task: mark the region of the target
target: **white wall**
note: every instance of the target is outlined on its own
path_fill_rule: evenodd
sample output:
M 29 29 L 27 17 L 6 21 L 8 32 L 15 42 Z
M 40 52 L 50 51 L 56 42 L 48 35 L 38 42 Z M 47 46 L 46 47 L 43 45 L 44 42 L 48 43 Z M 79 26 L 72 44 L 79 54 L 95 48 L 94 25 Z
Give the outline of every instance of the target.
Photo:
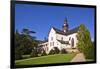
M 71 41 L 73 37 L 74 39 L 74 44 L 75 46 L 73 47 L 76 47 L 76 43 L 78 42 L 77 37 L 76 38 L 77 33 L 72 33 L 74 34 L 71 34 L 67 36 L 59 34 L 56 34 L 57 39 L 60 40 L 61 40 L 62 36 L 63 37 L 63 41 L 69 41 L 70 44 L 71 44 Z M 71 46 L 72 45 L 68 45 L 67 48 L 71 48 Z M 71 38 L 70 40 L 68 39 Z
M 48 43 L 49 49 L 48 53 L 56 44 L 56 33 L 52 27 L 49 33 L 48 40 L 49 45 Z M 54 46 L 50 46 L 50 43 L 53 43 L 54 41 Z M 53 38 L 53 40 L 50 39 Z
M 56 33 L 56 37 L 59 41 L 60 40 L 63 38 L 63 41 L 68 41 L 67 37 L 65 35 L 57 34 Z
M 48 44 L 49 48 L 48 54 L 50 50 L 54 48 L 52 47 L 56 47 L 60 49 L 58 50 L 61 50 L 61 43 L 57 41 L 57 35 L 54 29 L 52 27 L 49 33 L 48 40 L 49 38 L 48 42 L 49 40 L 49 46 Z M 50 43 L 53 43 L 54 41 L 54 45 L 52 46 L 50 46 Z M 53 40 L 50 39 L 53 38 Z M 59 37 L 59 36 L 58 35 L 58 37 Z
M 74 33 L 67 36 L 59 34 L 58 35 L 52 27 L 49 33 L 48 39 L 49 43 L 48 41 L 49 44 L 48 44 L 49 49 L 47 53 L 49 53 L 50 50 L 54 48 L 52 47 L 56 47 L 59 48 L 60 51 L 63 47 L 70 48 L 72 47 L 71 44 L 72 37 L 74 40 L 74 49 L 77 45 L 75 44 L 78 42 L 77 37 L 76 38 L 77 33 Z M 63 41 L 69 41 L 70 45 L 67 45 L 67 46 L 64 44 L 62 44 L 56 40 L 62 40 L 63 37 Z M 54 41 L 54 45 L 52 46 L 51 47 L 50 43 L 53 43 Z M 53 39 L 54 40 L 51 39 L 52 37 Z M 70 41 L 69 39 L 70 37 Z

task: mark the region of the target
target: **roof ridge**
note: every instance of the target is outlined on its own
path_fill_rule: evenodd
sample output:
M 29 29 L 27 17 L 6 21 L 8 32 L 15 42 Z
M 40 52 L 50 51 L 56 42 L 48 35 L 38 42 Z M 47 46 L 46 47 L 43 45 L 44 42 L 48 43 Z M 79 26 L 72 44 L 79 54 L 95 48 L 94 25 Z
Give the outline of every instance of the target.
M 66 31 L 66 33 L 61 30 L 54 27 L 52 27 L 56 32 L 56 33 L 64 35 L 66 35 L 66 36 L 76 32 L 79 30 L 79 26 L 77 27 L 76 27 L 70 30 L 69 29 L 67 33 Z

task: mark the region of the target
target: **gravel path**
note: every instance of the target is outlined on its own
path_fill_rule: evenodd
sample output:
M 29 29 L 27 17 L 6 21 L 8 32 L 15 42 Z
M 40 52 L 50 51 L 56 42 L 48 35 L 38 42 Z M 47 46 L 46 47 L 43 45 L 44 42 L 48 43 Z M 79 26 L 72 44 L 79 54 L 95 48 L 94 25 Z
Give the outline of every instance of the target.
M 73 62 L 85 62 L 86 60 L 83 53 L 79 53 L 70 61 Z

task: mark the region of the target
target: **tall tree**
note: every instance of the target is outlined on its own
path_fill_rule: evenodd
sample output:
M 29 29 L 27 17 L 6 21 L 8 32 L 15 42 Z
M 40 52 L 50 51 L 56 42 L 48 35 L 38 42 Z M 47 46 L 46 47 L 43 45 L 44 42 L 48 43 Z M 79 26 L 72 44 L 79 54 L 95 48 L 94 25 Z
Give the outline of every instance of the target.
M 79 51 L 84 53 L 86 58 L 89 59 L 93 59 L 94 57 L 94 46 L 93 46 L 91 41 L 90 32 L 89 33 L 88 28 L 87 30 L 84 24 L 81 24 L 77 35 L 78 43 L 77 42 L 78 49 L 81 50 Z
M 20 45 L 21 45 L 20 35 L 18 31 L 19 30 L 16 30 L 15 35 L 15 59 L 21 59 L 22 58 L 22 54 Z
M 38 43 L 37 42 L 34 36 L 30 35 L 31 34 L 36 33 L 33 31 L 28 30 L 30 29 L 23 29 L 21 34 L 20 32 L 19 34 L 18 30 L 16 30 L 15 37 L 15 59 L 21 59 L 22 57 L 22 55 L 27 54 L 31 54 L 31 53 L 34 48 L 35 47 L 36 47 Z
M 29 29 L 24 28 L 22 31 L 22 35 L 21 33 L 22 39 L 21 37 L 22 42 L 21 45 L 23 46 L 21 46 L 24 53 L 25 54 L 30 54 L 31 53 L 33 48 L 35 44 L 35 37 L 30 35 L 30 34 L 34 34 L 35 32 L 34 31 L 30 31 Z
M 25 35 L 29 35 L 31 33 L 36 33 L 36 32 L 28 30 L 30 29 L 25 28 L 22 30 L 22 33 Z

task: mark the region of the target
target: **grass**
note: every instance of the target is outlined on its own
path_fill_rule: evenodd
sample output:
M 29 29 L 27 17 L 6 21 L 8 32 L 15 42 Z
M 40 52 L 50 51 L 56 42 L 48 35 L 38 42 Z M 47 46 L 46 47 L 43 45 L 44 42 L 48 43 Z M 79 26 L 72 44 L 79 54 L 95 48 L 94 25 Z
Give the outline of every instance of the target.
M 64 63 L 72 61 L 70 60 L 77 54 L 57 54 L 53 55 L 50 55 L 38 57 L 26 59 L 20 60 L 16 60 L 15 63 L 17 65 L 33 65 L 42 64 L 46 64 L 59 63 Z

